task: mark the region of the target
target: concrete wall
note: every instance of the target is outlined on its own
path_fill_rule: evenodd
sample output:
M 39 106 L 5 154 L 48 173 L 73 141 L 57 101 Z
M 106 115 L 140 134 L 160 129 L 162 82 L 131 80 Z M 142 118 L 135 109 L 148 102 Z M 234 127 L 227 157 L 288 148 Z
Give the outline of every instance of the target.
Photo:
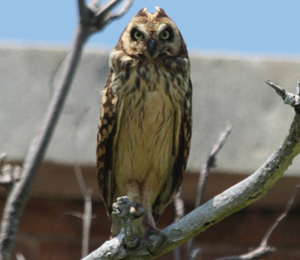
M 291 60 L 280 58 L 229 56 L 201 54 L 191 53 L 192 79 L 194 91 L 193 100 L 193 136 L 191 154 L 188 167 L 189 171 L 197 171 L 205 160 L 208 151 L 228 121 L 233 124 L 233 132 L 218 158 L 218 171 L 225 172 L 250 173 L 260 166 L 280 143 L 286 134 L 294 113 L 292 108 L 285 106 L 273 90 L 263 82 L 267 79 L 272 80 L 294 92 L 299 79 L 300 65 L 300 60 Z M 50 84 L 55 70 L 63 56 L 67 53 L 67 49 L 32 47 L 16 47 L 0 46 L 0 150 L 8 153 L 10 160 L 15 161 L 22 161 L 27 150 L 29 142 L 39 128 L 60 73 L 56 74 L 54 84 Z M 95 156 L 96 136 L 101 96 L 108 72 L 107 62 L 109 53 L 99 50 L 86 50 L 83 56 L 63 113 L 46 157 L 46 161 L 58 164 L 72 164 L 76 158 L 75 148 L 77 145 L 80 165 L 95 165 Z M 289 173 L 298 173 L 300 166 L 300 159 L 296 159 Z M 89 109 L 78 126 L 77 120 L 85 109 Z

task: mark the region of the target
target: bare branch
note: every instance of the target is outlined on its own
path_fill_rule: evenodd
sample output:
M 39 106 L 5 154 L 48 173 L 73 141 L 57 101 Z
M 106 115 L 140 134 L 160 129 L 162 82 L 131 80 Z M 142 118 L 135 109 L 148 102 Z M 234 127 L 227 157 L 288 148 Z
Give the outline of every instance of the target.
M 1 167 L 3 163 L 7 157 L 7 154 L 5 153 L 0 153 L 0 165 Z
M 30 196 L 30 191 L 38 170 L 41 164 L 62 110 L 79 62 L 84 45 L 88 37 L 95 31 L 99 31 L 107 24 L 106 17 L 107 12 L 110 10 L 107 6 L 103 9 L 106 13 L 104 14 L 100 12 L 98 21 L 101 26 L 96 27 L 95 22 L 96 13 L 85 5 L 84 0 L 77 0 L 80 17 L 80 19 L 71 51 L 67 59 L 63 73 L 56 92 L 48 108 L 42 127 L 31 143 L 23 165 L 22 176 L 21 180 L 13 186 L 9 195 L 3 213 L 0 234 L 0 260 L 7 260 L 11 259 L 20 220 L 24 208 Z M 122 0 L 115 1 L 116 3 Z M 109 7 L 112 8 L 114 4 Z
M 296 95 L 289 92 L 280 86 L 276 83 L 273 82 L 269 80 L 266 80 L 265 82 L 274 89 L 279 96 L 283 99 L 284 103 L 284 104 L 288 104 L 292 106 L 293 107 L 298 104 L 299 104 L 299 94 L 298 96 L 299 90 L 299 84 L 297 89 L 297 93 Z
M 81 18 L 85 16 L 86 14 L 87 9 L 85 3 L 85 1 L 83 0 L 78 0 L 77 4 L 78 2 L 79 17 Z
M 183 200 L 182 195 L 182 188 L 180 187 L 174 199 L 174 204 L 176 216 L 175 217 L 175 221 L 174 219 L 175 223 L 177 221 L 183 217 L 185 213 L 185 209 Z
M 127 0 L 119 11 L 114 14 L 110 14 L 110 17 L 108 17 L 109 20 L 116 19 L 120 17 L 125 13 L 128 11 L 131 6 L 133 2 L 133 0 Z
M 185 212 L 184 202 L 182 196 L 182 188 L 180 187 L 174 199 L 175 214 L 175 222 L 182 218 L 184 216 Z M 175 248 L 173 252 L 174 260 L 181 260 L 181 250 L 180 246 L 176 248 Z
M 282 213 L 276 220 L 270 228 L 264 237 L 261 243 L 261 246 L 267 246 L 268 242 L 269 239 L 274 230 L 278 225 L 287 215 L 295 199 L 300 186 L 300 185 L 297 185 L 295 188 L 295 189 L 292 196 L 289 200 L 284 211 Z
M 79 163 L 78 149 L 77 145 L 78 135 L 78 130 L 80 123 L 89 110 L 89 108 L 84 108 L 81 112 L 76 119 L 75 125 L 73 133 L 73 150 L 75 155 L 74 164 L 74 168 L 76 176 L 84 202 L 84 212 L 82 218 L 83 222 L 82 233 L 83 231 L 82 242 L 82 252 L 81 257 L 85 257 L 88 253 L 89 249 L 90 229 L 92 216 L 92 200 L 90 195 L 86 187 L 80 167 Z
M 90 23 L 91 29 L 92 30 L 101 30 L 110 22 L 115 19 L 119 18 L 126 13 L 132 4 L 134 0 L 125 0 L 123 6 L 116 14 L 112 14 L 111 11 L 114 7 L 122 1 L 123 0 L 111 0 L 104 5 L 102 6 L 98 6 L 97 4 L 89 5 L 90 10 L 93 14 L 93 20 L 91 24 Z
M 232 128 L 231 124 L 227 124 L 225 130 L 220 135 L 218 140 L 209 153 L 206 162 L 202 168 L 199 177 L 198 187 L 196 200 L 195 203 L 195 208 L 199 207 L 203 202 L 203 200 L 206 184 L 211 168 L 215 167 L 216 157 L 217 154 L 226 142 L 227 138 L 231 132 Z
M 280 214 L 276 220 L 272 225 L 265 235 L 259 247 L 245 254 L 238 256 L 232 256 L 216 259 L 217 260 L 252 260 L 259 259 L 262 257 L 267 256 L 274 253 L 277 250 L 273 247 L 268 246 L 268 241 L 271 235 L 280 222 L 286 217 L 294 201 L 300 186 L 299 184 L 298 186 L 296 186 L 292 196 L 291 197 L 288 202 L 285 209 L 282 214 Z
M 276 250 L 275 248 L 267 246 L 259 246 L 259 247 L 252 251 L 242 255 L 238 256 L 232 256 L 216 259 L 217 260 L 256 260 L 269 255 L 275 252 Z
M 7 158 L 7 154 L 6 153 L 2 153 L 1 155 L 0 153 L 0 185 L 4 186 L 6 189 L 10 189 L 12 185 L 16 182 L 20 180 L 22 168 L 19 166 L 14 166 L 10 164 L 4 164 L 5 159 Z
M 16 255 L 16 259 L 19 260 L 26 260 L 22 253 L 17 253 Z
M 207 158 L 206 162 L 203 166 L 199 174 L 199 176 L 197 192 L 195 203 L 195 208 L 199 207 L 203 202 L 203 199 L 207 181 L 211 168 L 215 167 L 216 160 L 216 156 L 225 143 L 227 139 L 227 138 L 231 132 L 232 128 L 231 124 L 228 123 L 225 128 L 224 132 L 222 132 L 217 141 L 210 151 Z M 186 259 L 188 259 L 192 260 L 192 250 L 193 246 L 194 238 L 190 239 L 187 244 L 186 255 Z
M 25 205 L 29 198 L 31 188 L 37 172 L 40 166 L 51 138 L 69 90 L 76 70 L 84 43 L 87 37 L 86 32 L 79 26 L 75 39 L 67 64 L 57 91 L 49 106 L 47 114 L 43 125 L 40 131 L 32 142 L 24 162 L 21 180 L 15 184 L 8 196 L 6 205 L 4 209 L 1 226 L 0 239 L 0 259 L 5 260 L 10 260 L 13 249 L 15 238 L 18 229 L 19 221 Z
M 201 253 L 201 248 L 198 248 L 194 249 L 190 255 L 190 259 L 193 260 L 195 260 Z

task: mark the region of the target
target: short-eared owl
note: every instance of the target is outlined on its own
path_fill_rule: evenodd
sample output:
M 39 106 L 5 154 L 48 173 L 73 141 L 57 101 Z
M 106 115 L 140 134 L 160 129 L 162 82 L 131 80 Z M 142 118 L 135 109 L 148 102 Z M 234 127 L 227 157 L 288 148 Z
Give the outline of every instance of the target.
M 191 134 L 191 103 L 192 87 L 190 79 L 190 64 L 186 47 L 179 30 L 163 9 L 157 7 L 155 13 L 148 13 L 145 7 L 132 19 L 123 32 L 109 59 L 109 74 L 103 95 L 98 133 L 97 158 L 98 178 L 100 189 L 109 218 L 111 219 L 112 205 L 118 197 L 128 196 L 132 206 L 138 211 L 142 208 L 145 214 L 136 221 L 135 232 L 140 238 L 150 230 L 156 231 L 155 223 L 166 207 L 172 200 L 181 184 L 189 153 Z M 117 236 L 122 225 L 113 219 L 112 228 L 112 236 Z

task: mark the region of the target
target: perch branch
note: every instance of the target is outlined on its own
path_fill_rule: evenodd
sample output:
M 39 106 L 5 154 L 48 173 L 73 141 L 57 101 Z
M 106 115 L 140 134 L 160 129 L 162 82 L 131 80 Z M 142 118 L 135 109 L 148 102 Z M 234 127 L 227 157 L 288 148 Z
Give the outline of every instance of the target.
M 139 238 L 135 235 L 134 230 L 134 225 L 133 221 L 134 217 L 132 213 L 131 212 L 131 204 L 127 196 L 123 197 L 117 198 L 117 202 L 113 204 L 112 209 L 112 217 L 118 219 L 120 219 L 122 222 L 123 231 L 125 236 L 124 239 L 124 246 L 125 244 L 127 248 L 135 248 L 139 242 Z
M 11 259 L 21 216 L 24 208 L 29 198 L 31 187 L 44 157 L 47 148 L 60 115 L 72 82 L 79 62 L 84 45 L 90 35 L 94 32 L 99 31 L 108 23 L 107 16 L 109 12 L 116 4 L 121 2 L 121 0 L 112 0 L 114 4 L 108 7 L 106 4 L 102 13 L 101 9 L 96 13 L 91 9 L 86 6 L 84 0 L 77 0 L 80 18 L 75 37 L 70 54 L 67 58 L 64 70 L 56 92 L 48 108 L 43 125 L 30 145 L 28 152 L 24 161 L 23 168 L 20 181 L 13 186 L 8 196 L 4 209 L 2 217 L 0 235 L 0 260 L 7 260 Z M 119 18 L 123 13 L 113 18 Z M 128 1 L 125 2 L 127 6 Z

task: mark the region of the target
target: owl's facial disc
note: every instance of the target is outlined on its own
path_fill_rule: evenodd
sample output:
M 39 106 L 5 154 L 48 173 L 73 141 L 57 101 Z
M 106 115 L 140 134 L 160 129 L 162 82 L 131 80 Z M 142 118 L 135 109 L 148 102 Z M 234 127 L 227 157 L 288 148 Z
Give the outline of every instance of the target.
M 132 20 L 125 29 L 121 37 L 121 45 L 124 52 L 129 56 L 144 60 L 145 58 L 149 60 L 164 59 L 170 57 L 176 56 L 181 50 L 185 48 L 180 32 L 174 23 L 166 14 L 162 9 L 157 10 L 157 12 L 153 14 L 148 13 L 146 9 L 142 9 Z

